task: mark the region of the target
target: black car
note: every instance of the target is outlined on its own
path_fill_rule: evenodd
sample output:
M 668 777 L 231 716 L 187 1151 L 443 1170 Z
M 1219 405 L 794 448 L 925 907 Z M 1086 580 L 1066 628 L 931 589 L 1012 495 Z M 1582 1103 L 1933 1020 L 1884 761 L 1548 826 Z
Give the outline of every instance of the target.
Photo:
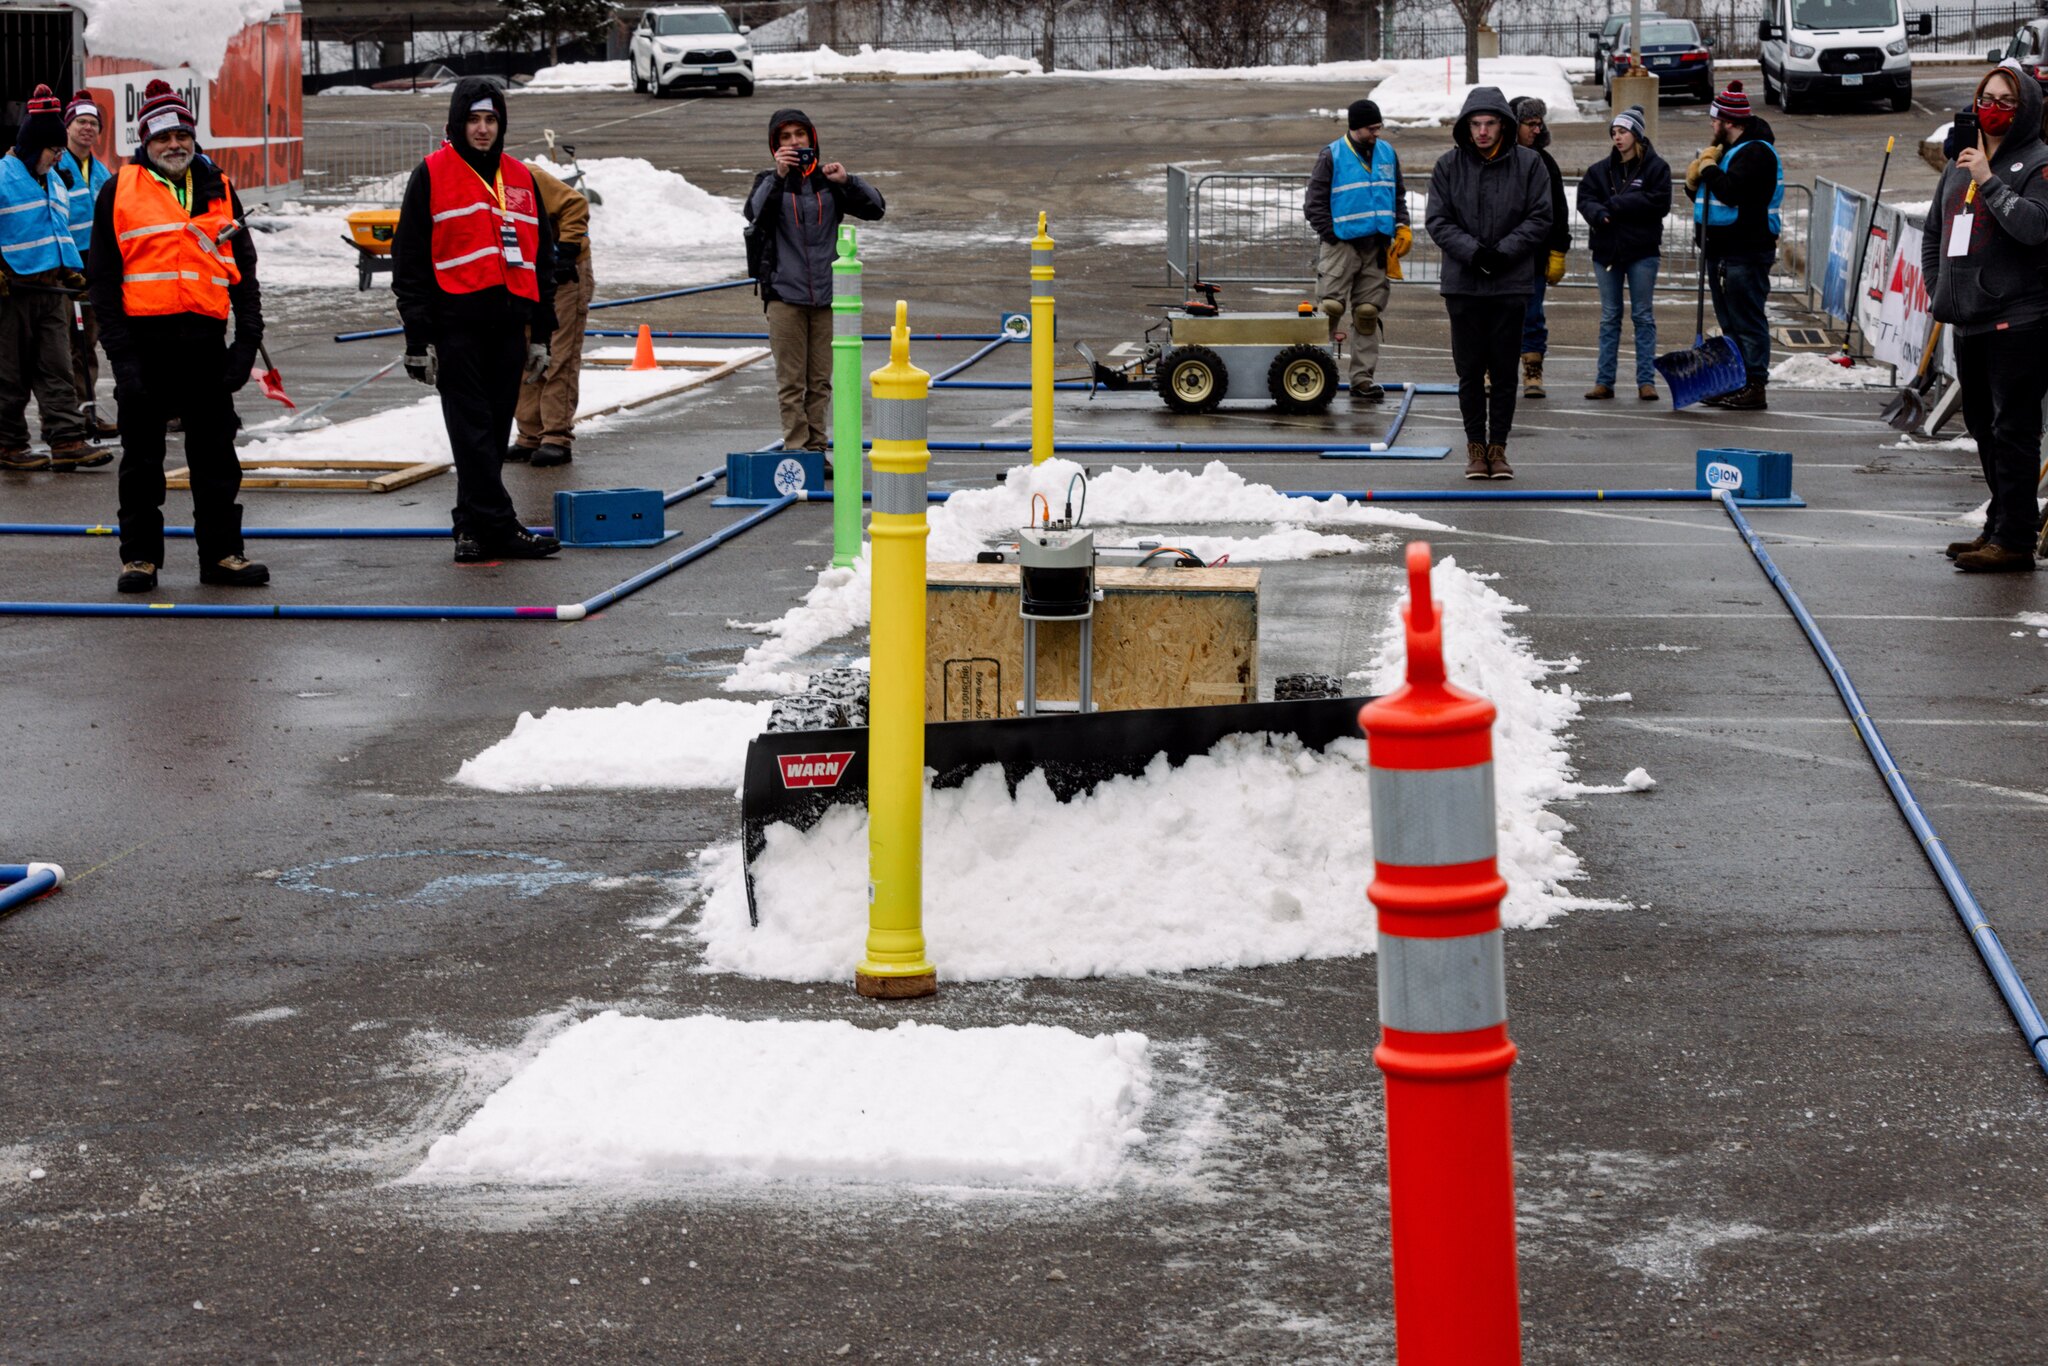
M 1589 31 L 1587 36 L 1594 40 L 1594 56 L 1597 67 L 1603 68 L 1608 64 L 1608 59 L 1616 49 L 1616 39 L 1621 29 L 1630 22 L 1630 16 L 1626 13 L 1608 15 L 1600 29 Z M 1641 16 L 1644 21 L 1668 17 L 1658 10 L 1644 10 Z
M 1692 20 L 1644 17 L 1638 49 L 1644 67 L 1660 79 L 1660 95 L 1689 95 L 1702 102 L 1710 102 L 1715 94 L 1711 38 L 1703 38 Z M 1626 20 L 1616 32 L 1614 52 L 1601 64 L 1603 90 L 1611 94 L 1612 78 L 1627 71 L 1631 53 L 1631 32 Z

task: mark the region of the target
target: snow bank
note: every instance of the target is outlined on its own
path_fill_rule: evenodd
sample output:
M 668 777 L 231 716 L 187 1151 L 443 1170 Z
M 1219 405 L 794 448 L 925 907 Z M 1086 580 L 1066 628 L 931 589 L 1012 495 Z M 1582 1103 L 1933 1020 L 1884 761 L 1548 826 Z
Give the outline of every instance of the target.
M 948 980 L 1125 975 L 1357 955 L 1375 948 L 1374 914 L 1362 891 L 1372 875 L 1367 752 L 1364 740 L 1343 740 L 1316 754 L 1289 737 L 1236 736 L 1174 770 L 1161 758 L 1140 777 L 1113 779 L 1071 803 L 1056 802 L 1040 775 L 1029 776 L 1010 797 L 996 768 L 926 798 L 924 926 L 934 961 Z M 1578 857 L 1562 843 L 1566 823 L 1544 807 L 1569 793 L 1570 764 L 1563 734 L 1580 709 L 1570 690 L 1543 687 L 1550 674 L 1573 667 L 1539 660 L 1506 620 L 1519 608 L 1449 559 L 1435 568 L 1451 676 L 1494 701 L 1499 859 L 1509 890 L 1502 917 L 1510 927 L 1539 927 L 1564 910 L 1594 904 L 1566 895 L 1562 886 L 1581 875 Z M 805 833 L 775 825 L 754 868 L 760 927 L 750 927 L 738 844 L 717 845 L 699 856 L 706 896 L 689 931 L 702 948 L 704 970 L 796 981 L 843 981 L 861 954 L 866 927 L 868 844 L 865 810 L 842 805 Z M 1397 685 L 1404 668 L 1404 635 L 1392 616 L 1369 675 L 1375 693 Z
M 626 59 L 613 61 L 593 61 L 553 65 L 539 69 L 523 89 L 530 91 L 568 91 L 627 90 L 631 88 L 630 64 Z
M 1807 352 L 1793 355 L 1773 366 L 1770 372 L 1770 383 L 1785 388 L 1816 390 L 1855 390 L 1895 387 L 1891 368 L 1869 365 L 1840 366 L 1823 354 Z
M 1229 553 L 1232 563 L 1270 562 L 1346 553 L 1364 547 L 1352 538 L 1304 531 L 1311 525 L 1442 530 L 1442 524 L 1411 514 L 1344 501 L 1288 498 L 1270 486 L 1250 482 L 1221 462 L 1211 462 L 1200 473 L 1144 467 L 1104 470 L 1089 482 L 1085 505 L 1086 524 L 1100 528 L 1160 527 L 1173 529 L 1178 543 L 1180 527 L 1273 522 L 1283 530 L 1255 537 L 1195 537 L 1189 547 L 1208 560 Z M 777 621 L 749 626 L 772 639 L 747 651 L 736 673 L 720 684 L 724 690 L 786 692 L 801 688 L 808 671 L 789 669 L 792 662 L 823 643 L 864 627 L 869 620 L 870 572 L 865 546 L 855 566 L 824 570 L 801 604 Z M 1053 459 L 1041 465 L 1016 467 L 994 488 L 961 490 L 929 511 L 928 559 L 933 562 L 969 562 L 996 540 L 1010 537 L 1030 519 L 1032 494 L 1043 494 L 1056 512 L 1065 506 L 1069 484 L 1082 467 L 1071 460 Z
M 1443 61 L 1398 62 L 1398 69 L 1370 92 L 1389 124 L 1429 124 L 1455 120 L 1474 86 L 1463 83 L 1462 60 L 1447 68 Z M 1517 56 L 1483 60 L 1480 64 L 1480 85 L 1497 86 L 1508 100 L 1532 95 L 1547 102 L 1549 123 L 1564 124 L 1582 120 L 1563 59 Z
M 765 727 L 773 703 L 707 699 L 678 703 L 653 699 L 640 704 L 622 703 L 610 708 L 551 708 L 539 717 L 522 712 L 509 735 L 462 765 L 452 782 L 495 792 L 542 792 L 559 788 L 736 789 L 741 780 L 747 743 Z
M 86 17 L 85 44 L 95 56 L 139 59 L 161 69 L 188 65 L 209 79 L 218 74 L 229 42 L 246 26 L 284 10 L 282 0 L 119 0 L 71 0 Z
M 758 54 L 756 58 L 756 78 L 763 83 L 797 83 L 857 76 L 921 76 L 993 74 L 1040 75 L 1042 70 L 1035 59 L 1001 56 L 991 57 L 972 50 L 930 51 L 906 51 L 861 45 L 856 53 L 842 54 L 822 45 L 814 51 Z
M 1141 1124 L 1152 1095 L 1148 1039 L 1132 1031 L 1093 1037 L 1039 1024 L 953 1030 L 906 1021 L 889 1030 L 861 1029 L 845 1021 L 738 1021 L 707 1015 L 669 1021 L 631 1017 L 608 1011 L 565 1030 L 457 1131 L 436 1141 L 410 1180 L 596 1183 L 703 1178 L 1097 1189 L 1113 1181 L 1127 1151 L 1144 1140 Z

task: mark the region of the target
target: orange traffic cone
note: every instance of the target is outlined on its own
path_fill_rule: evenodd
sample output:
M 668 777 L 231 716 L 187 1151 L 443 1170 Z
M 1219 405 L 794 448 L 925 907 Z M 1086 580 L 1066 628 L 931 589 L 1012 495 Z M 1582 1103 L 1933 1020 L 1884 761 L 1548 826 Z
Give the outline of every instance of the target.
M 658 369 L 650 326 L 644 323 L 639 328 L 634 357 L 629 369 L 633 371 L 649 371 Z

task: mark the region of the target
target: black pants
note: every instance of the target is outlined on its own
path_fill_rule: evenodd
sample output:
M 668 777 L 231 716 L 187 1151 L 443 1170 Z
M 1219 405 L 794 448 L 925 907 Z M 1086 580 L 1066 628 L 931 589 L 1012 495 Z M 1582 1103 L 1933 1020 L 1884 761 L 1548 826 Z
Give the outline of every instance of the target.
M 438 388 L 457 479 L 457 500 L 451 514 L 455 534 L 489 541 L 518 529 L 521 524 L 502 480 L 502 465 L 514 422 L 526 350 L 525 329 L 500 325 L 489 329 L 443 326 L 436 340 L 439 369 Z
M 1511 428 L 1519 384 L 1517 368 L 1528 296 L 1445 295 L 1450 324 L 1452 357 L 1458 378 L 1459 407 L 1468 443 L 1505 444 Z
M 233 443 L 240 424 L 224 380 L 226 351 L 224 326 L 219 334 L 180 333 L 175 345 L 146 341 L 139 352 L 142 391 L 117 383 L 118 423 L 123 448 L 118 479 L 121 560 L 164 564 L 164 526 L 166 427 L 172 417 L 181 419 L 194 508 L 193 521 L 201 564 L 243 553 L 242 512 L 237 500 L 243 477 Z
M 2042 363 L 2043 347 L 2048 344 L 2048 326 L 2038 325 L 1995 333 L 1954 337 L 1955 358 L 1967 431 L 1977 442 L 1980 461 L 1991 495 L 1985 530 L 1993 542 L 2008 550 L 2032 552 L 2038 531 L 2040 510 L 2036 495 L 2044 393 L 2048 393 L 2048 367 Z

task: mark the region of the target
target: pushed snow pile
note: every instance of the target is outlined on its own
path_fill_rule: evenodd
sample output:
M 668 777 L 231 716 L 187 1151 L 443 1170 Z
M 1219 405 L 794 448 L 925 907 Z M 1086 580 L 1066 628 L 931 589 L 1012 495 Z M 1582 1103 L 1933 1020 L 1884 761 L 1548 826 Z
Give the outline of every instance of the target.
M 591 61 L 553 65 L 539 69 L 523 89 L 530 91 L 563 91 L 626 90 L 631 88 L 630 64 L 626 59 L 613 61 Z
M 845 1021 L 737 1021 L 710 1015 L 661 1021 L 606 1012 L 564 1031 L 455 1133 L 437 1140 L 411 1179 L 434 1182 L 478 1180 L 545 1184 L 646 1182 L 680 1178 L 1096 1189 L 1114 1180 L 1126 1152 L 1144 1139 L 1140 1125 L 1151 1097 L 1148 1039 L 1134 1032 L 1092 1036 L 1038 1024 L 952 1030 L 907 1021 L 890 1030 L 861 1029 Z
M 773 703 L 704 699 L 680 703 L 652 699 L 640 704 L 622 703 L 610 708 L 549 708 L 541 717 L 522 712 L 509 735 L 462 765 L 452 782 L 495 792 L 543 792 L 563 788 L 657 789 L 735 789 L 741 781 L 747 744 L 765 727 Z
M 1058 516 L 1064 512 L 1071 484 L 1077 511 L 1091 528 L 1174 528 L 1174 541 L 1212 561 L 1228 553 L 1233 564 L 1281 561 L 1351 553 L 1367 546 L 1353 537 L 1310 531 L 1309 527 L 1353 527 L 1385 530 L 1442 529 L 1442 524 L 1411 514 L 1346 501 L 1290 498 L 1268 485 L 1251 483 L 1219 460 L 1199 471 L 1117 468 L 1103 471 L 1088 482 L 1085 502 L 1080 501 L 1079 464 L 1058 457 L 1039 465 L 1014 467 L 996 487 L 956 491 L 946 502 L 930 506 L 927 555 L 930 562 L 969 562 L 996 540 L 1009 539 L 1031 519 L 1032 495 L 1041 493 Z M 789 667 L 803 653 L 868 625 L 871 590 L 870 563 L 865 545 L 853 567 L 826 568 L 800 604 L 775 622 L 734 624 L 772 637 L 747 651 L 736 673 L 721 684 L 723 690 L 786 692 L 800 690 L 809 672 Z M 1282 529 L 1254 537 L 1180 537 L 1177 530 L 1188 526 L 1275 523 Z
M 1445 64 L 1438 61 L 1398 62 L 1398 69 L 1371 92 L 1388 124 L 1438 123 L 1456 120 L 1474 86 L 1463 83 L 1462 63 L 1456 64 L 1455 81 L 1447 82 Z M 1509 101 L 1526 95 L 1541 98 L 1548 104 L 1548 121 L 1553 124 L 1576 122 L 1581 118 L 1563 60 L 1552 57 L 1513 56 L 1481 60 L 1479 85 L 1497 87 Z
M 592 206 L 589 232 L 598 284 L 682 285 L 738 278 L 746 275 L 741 205 L 701 189 L 676 172 L 660 169 L 639 158 L 579 158 L 586 185 L 596 191 L 603 202 Z
M 1010 795 L 995 768 L 926 798 L 924 929 L 940 974 L 953 981 L 1035 976 L 1080 977 L 1242 966 L 1366 953 L 1375 949 L 1374 914 L 1363 893 L 1372 871 L 1366 742 L 1341 740 L 1320 754 L 1287 737 L 1236 736 L 1176 769 L 1159 760 L 1141 777 L 1112 779 L 1071 803 L 1060 804 L 1035 774 Z M 1502 918 L 1510 927 L 1539 927 L 1564 910 L 1594 904 L 1565 894 L 1563 885 L 1580 876 L 1579 860 L 1562 842 L 1566 824 L 1545 806 L 1570 792 L 1564 732 L 1580 708 L 1570 691 L 1542 687 L 1549 674 L 1572 667 L 1539 660 L 1506 622 L 1520 608 L 1447 559 L 1435 571 L 1452 679 L 1494 701 L 1499 860 L 1509 887 Z M 739 847 L 718 845 L 700 856 L 706 896 L 692 929 L 708 970 L 800 981 L 844 980 L 861 953 L 866 926 L 868 838 L 864 809 L 841 805 L 806 833 L 774 825 L 754 872 L 761 924 L 750 928 Z M 1405 638 L 1394 617 L 1370 674 L 1372 692 L 1386 692 L 1403 677 Z
M 285 10 L 283 0 L 102 0 L 73 0 L 75 7 L 86 15 L 85 44 L 95 56 L 138 59 L 160 69 L 188 65 L 209 79 L 217 75 L 230 42 L 245 26 Z
M 1854 390 L 1895 387 L 1890 367 L 1867 365 L 1840 366 L 1823 354 L 1807 352 L 1793 355 L 1771 368 L 1770 383 L 1785 388 L 1819 390 Z
M 758 79 L 765 82 L 805 82 L 857 76 L 878 77 L 895 75 L 920 77 L 950 75 L 1039 75 L 1042 71 L 1036 59 L 1002 56 L 991 57 L 972 50 L 928 51 L 903 51 L 862 44 L 854 54 L 841 54 L 824 45 L 812 51 L 757 54 L 756 71 Z

